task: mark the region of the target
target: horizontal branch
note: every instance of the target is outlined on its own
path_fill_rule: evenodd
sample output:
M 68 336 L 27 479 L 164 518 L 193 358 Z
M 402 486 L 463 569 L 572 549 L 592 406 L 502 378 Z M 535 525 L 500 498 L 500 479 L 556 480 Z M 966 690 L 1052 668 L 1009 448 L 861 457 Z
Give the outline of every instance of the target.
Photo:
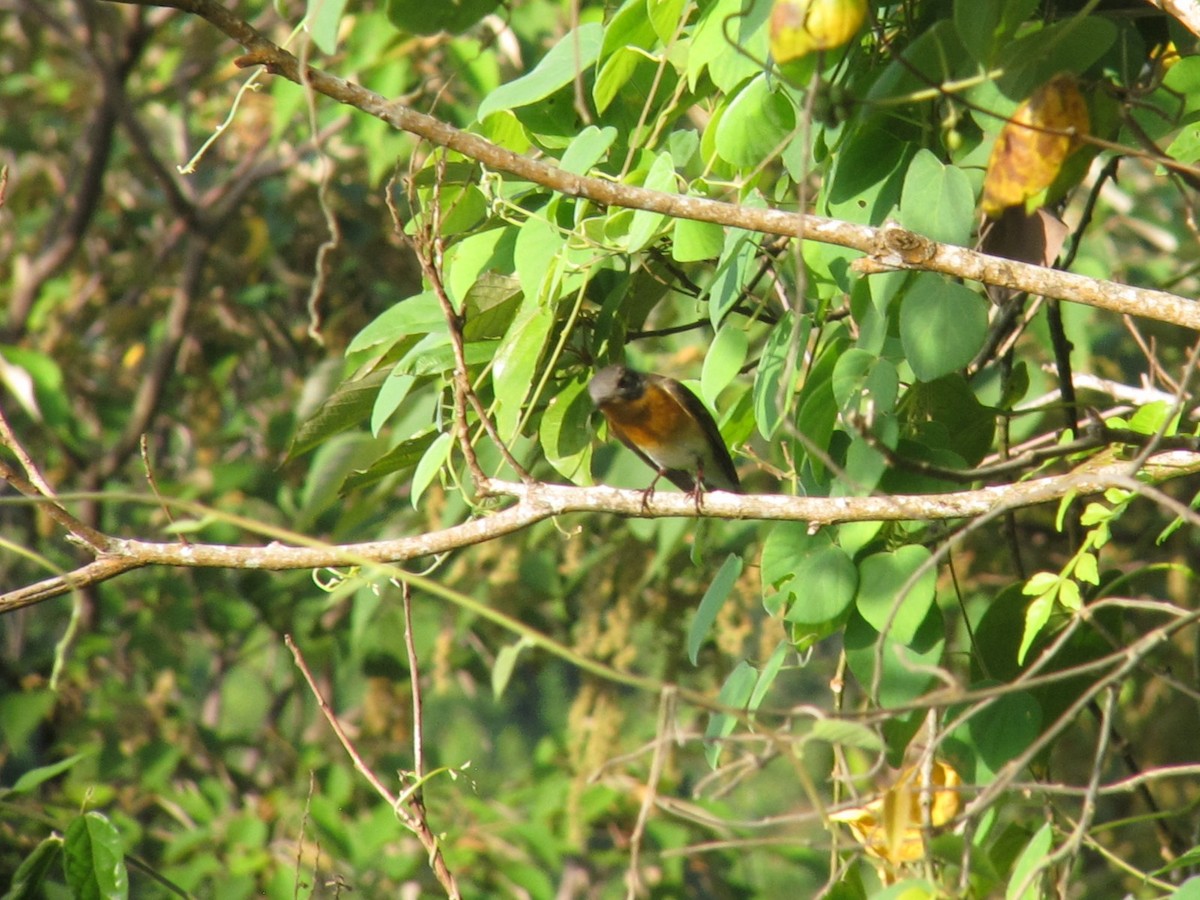
M 643 210 L 781 236 L 799 238 L 846 247 L 867 254 L 875 268 L 914 269 L 930 271 L 1173 324 L 1200 331 L 1200 303 L 1167 292 L 1133 287 L 1001 258 L 930 240 L 892 224 L 878 228 L 807 214 L 746 207 L 734 203 L 672 194 L 570 173 L 556 166 L 508 151 L 479 136 L 458 129 L 431 116 L 407 108 L 361 86 L 309 66 L 302 79 L 299 61 L 214 0 L 111 0 L 118 3 L 175 8 L 201 16 L 249 51 L 236 62 L 243 66 L 263 65 L 267 70 L 376 117 L 397 128 L 478 161 L 490 169 L 504 171 L 563 194 L 583 197 L 600 204 Z
M 276 542 L 261 546 L 245 546 L 110 539 L 109 550 L 79 570 L 0 595 L 0 614 L 28 606 L 137 568 L 156 565 L 174 567 L 288 570 L 398 563 L 493 540 L 551 517 L 580 512 L 603 513 L 643 518 L 708 516 L 716 518 L 800 521 L 816 527 L 859 521 L 938 521 L 962 519 L 1057 501 L 1069 495 L 1091 495 L 1115 486 L 1129 486 L 1130 462 L 1118 461 L 1101 466 L 1017 483 L 936 494 L 822 498 L 781 495 L 738 495 L 721 492 L 703 494 L 701 510 L 688 494 L 660 492 L 646 498 L 644 492 L 600 486 L 586 488 L 551 484 L 490 481 L 485 486 L 493 496 L 516 498 L 513 506 L 437 532 L 403 538 L 337 546 L 294 546 Z M 1140 472 L 1151 481 L 1163 481 L 1200 472 L 1200 454 L 1184 451 L 1168 451 L 1153 456 Z

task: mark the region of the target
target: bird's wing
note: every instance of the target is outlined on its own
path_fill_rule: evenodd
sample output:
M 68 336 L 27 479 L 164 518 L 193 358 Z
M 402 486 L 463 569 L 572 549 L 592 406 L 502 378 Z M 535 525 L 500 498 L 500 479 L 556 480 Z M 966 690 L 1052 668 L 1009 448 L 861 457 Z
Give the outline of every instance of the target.
M 693 392 L 676 380 L 663 377 L 660 382 L 661 386 L 699 423 L 707 438 L 720 472 L 705 472 L 705 481 L 710 481 L 715 488 L 737 492 L 741 491 L 740 480 L 724 440 L 710 412 Z

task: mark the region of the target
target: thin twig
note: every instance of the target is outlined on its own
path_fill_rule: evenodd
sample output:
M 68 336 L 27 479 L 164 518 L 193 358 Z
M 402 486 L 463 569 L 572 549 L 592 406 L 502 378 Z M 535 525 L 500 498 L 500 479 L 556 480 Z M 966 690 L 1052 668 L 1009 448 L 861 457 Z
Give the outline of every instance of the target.
M 674 685 L 666 685 L 660 694 L 659 711 L 654 750 L 646 783 L 642 792 L 642 800 L 637 820 L 629 839 L 629 860 L 626 881 L 626 899 L 631 900 L 646 894 L 639 870 L 639 859 L 646 826 L 651 811 L 654 807 L 667 755 L 667 750 L 672 740 L 671 734 L 673 730 L 678 693 Z
M 402 810 L 400 798 L 392 794 L 382 781 L 365 762 L 344 730 L 319 688 L 301 652 L 289 634 L 285 634 L 284 640 L 328 723 L 352 761 L 355 768 L 367 781 L 381 798 L 388 802 L 403 825 L 415 834 L 429 854 L 431 868 L 449 898 L 456 900 L 461 897 L 454 877 L 446 865 L 435 836 L 429 828 L 425 816 L 425 810 L 415 791 L 407 796 L 408 814 Z
M 412 625 L 412 603 L 410 582 L 402 580 L 401 585 L 404 622 L 404 636 L 409 662 L 413 707 L 413 770 L 416 782 L 420 782 L 424 777 L 423 728 L 423 707 L 420 683 L 420 673 Z
M 111 539 L 70 513 L 61 505 L 53 489 L 46 480 L 33 460 L 16 437 L 0 408 L 0 444 L 8 448 L 15 456 L 28 477 L 24 477 L 0 459 L 0 478 L 26 497 L 39 502 L 40 507 L 46 515 L 79 541 L 98 553 L 106 552 L 111 547 Z

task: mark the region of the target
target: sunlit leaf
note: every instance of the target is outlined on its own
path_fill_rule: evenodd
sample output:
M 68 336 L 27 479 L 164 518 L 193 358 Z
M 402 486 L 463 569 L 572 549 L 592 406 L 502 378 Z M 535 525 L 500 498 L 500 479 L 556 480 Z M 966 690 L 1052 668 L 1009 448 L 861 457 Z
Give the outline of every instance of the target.
M 772 10 L 770 24 L 770 48 L 777 62 L 784 62 L 799 58 L 815 51 L 833 49 L 847 44 L 861 28 L 865 20 L 867 7 L 866 0 L 776 0 Z
M 687 648 L 689 658 L 693 665 L 697 664 L 700 649 L 707 638 L 718 613 L 725 602 L 743 567 L 742 559 L 734 554 L 729 554 L 705 592 L 688 631 Z
M 129 896 L 129 884 L 120 835 L 109 819 L 101 814 L 93 811 L 75 818 L 67 828 L 64 837 L 64 870 L 73 896 L 101 900 L 123 900 Z
M 960 804 L 958 788 L 962 782 L 961 775 L 946 762 L 934 760 L 929 767 L 927 777 L 920 766 L 913 766 L 901 772 L 891 786 L 884 790 L 882 796 L 864 806 L 831 814 L 830 820 L 847 825 L 864 850 L 879 860 L 886 880 L 890 880 L 901 866 L 921 861 L 925 856 L 922 793 L 930 794 L 929 825 L 936 829 L 950 822 L 957 814 Z
M 1037 89 L 1016 111 L 1002 129 L 990 156 L 985 177 L 981 207 L 986 216 L 997 217 L 1007 207 L 1023 204 L 1051 185 L 1068 157 L 1080 144 L 1079 137 L 1090 130 L 1088 106 L 1073 76 L 1059 75 Z

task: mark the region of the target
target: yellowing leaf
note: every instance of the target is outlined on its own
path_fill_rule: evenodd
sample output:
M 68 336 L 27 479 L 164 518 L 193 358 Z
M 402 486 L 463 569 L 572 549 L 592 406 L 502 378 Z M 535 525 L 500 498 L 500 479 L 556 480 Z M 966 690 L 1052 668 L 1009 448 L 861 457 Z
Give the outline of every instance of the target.
M 1090 120 L 1087 104 L 1072 75 L 1062 74 L 1052 79 L 1033 93 L 1016 111 L 1002 129 L 990 156 L 984 183 L 981 206 L 985 215 L 995 219 L 1008 207 L 1017 206 L 1038 195 L 1053 183 L 1067 158 L 1080 146 L 1079 136 L 1089 132 Z
M 886 882 L 893 879 L 899 866 L 920 861 L 924 856 L 921 801 L 923 787 L 921 769 L 915 766 L 902 771 L 896 781 L 881 797 L 862 807 L 835 813 L 829 818 L 848 826 L 865 850 L 882 861 L 882 874 Z M 957 813 L 960 805 L 958 789 L 962 782 L 956 770 L 944 762 L 934 760 L 931 768 L 928 787 L 931 793 L 930 825 L 939 827 L 951 821 Z
M 814 51 L 833 49 L 848 43 L 861 28 L 866 16 L 866 0 L 775 0 L 771 14 L 769 36 L 771 52 L 777 62 L 785 62 L 802 57 Z

